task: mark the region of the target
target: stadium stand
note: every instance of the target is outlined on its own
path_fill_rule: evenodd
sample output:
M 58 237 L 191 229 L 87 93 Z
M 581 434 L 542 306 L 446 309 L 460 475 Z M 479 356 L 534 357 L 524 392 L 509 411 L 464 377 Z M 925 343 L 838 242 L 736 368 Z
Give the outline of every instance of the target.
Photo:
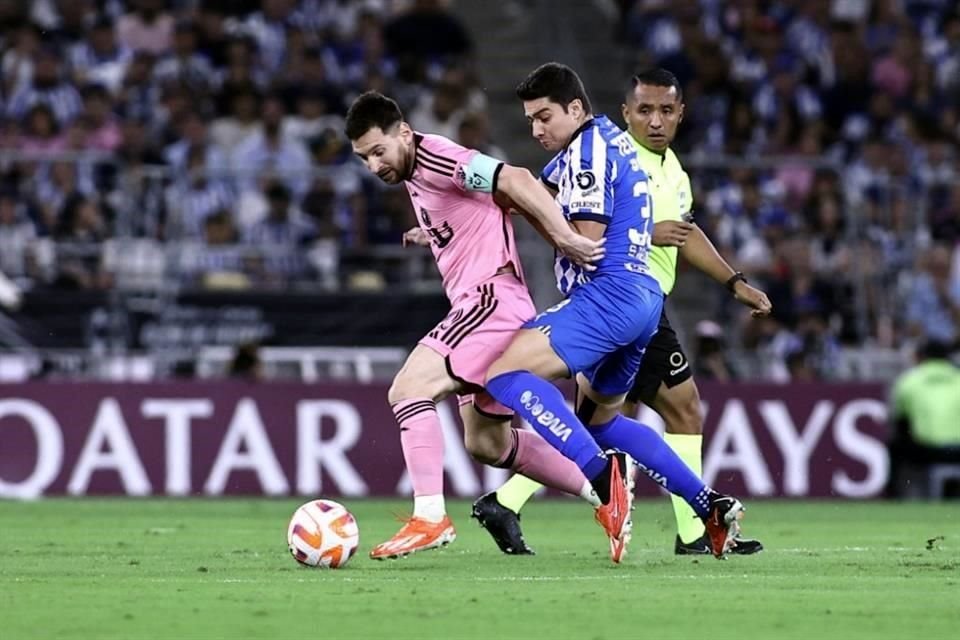
M 402 190 L 384 188 L 360 169 L 340 131 L 346 103 L 370 87 L 396 95 L 415 127 L 457 138 L 493 153 L 529 158 L 528 140 L 491 136 L 502 128 L 490 116 L 513 97 L 485 91 L 474 38 L 447 3 L 431 1 L 244 0 L 41 0 L 0 4 L 0 269 L 17 289 L 17 307 L 0 322 L 0 340 L 9 347 L 83 349 L 92 354 L 166 351 L 165 372 L 200 342 L 227 347 L 252 339 L 289 347 L 291 334 L 310 346 L 408 346 L 445 305 L 428 254 L 399 249 L 400 233 L 414 222 Z M 684 294 L 700 282 L 686 274 L 673 300 L 690 334 L 699 320 L 717 320 L 725 330 L 733 378 L 890 378 L 903 368 L 912 343 L 928 338 L 957 344 L 960 315 L 960 13 L 948 0 L 674 2 L 640 0 L 583 3 L 614 16 L 619 77 L 644 66 L 663 65 L 678 74 L 685 88 L 686 116 L 676 147 L 693 178 L 697 219 L 727 256 L 770 292 L 776 311 L 768 322 L 748 323 L 718 289 L 715 298 Z M 520 29 L 543 3 L 512 1 L 500 7 Z M 344 310 L 381 307 L 403 311 L 381 314 L 360 332 Z M 201 316 L 221 331 L 190 336 L 185 326 Z M 583 77 L 602 77 L 596 59 L 584 55 Z M 276 301 L 294 299 L 302 313 L 284 313 Z M 610 109 L 620 89 L 607 85 Z M 412 307 L 426 324 L 412 326 Z M 238 312 L 216 306 L 227 298 Z

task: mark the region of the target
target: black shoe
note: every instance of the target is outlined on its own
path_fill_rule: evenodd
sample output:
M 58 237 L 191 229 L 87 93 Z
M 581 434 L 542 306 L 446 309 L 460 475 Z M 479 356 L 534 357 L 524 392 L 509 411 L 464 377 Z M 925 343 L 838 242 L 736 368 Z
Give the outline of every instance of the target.
M 705 535 L 689 543 L 683 543 L 678 534 L 675 539 L 675 555 L 709 555 L 713 552 Z M 735 555 L 750 555 L 762 551 L 764 548 L 761 542 L 757 540 L 735 537 L 734 539 L 734 545 L 728 552 Z
M 494 491 L 479 498 L 472 506 L 471 517 L 477 519 L 481 527 L 486 529 L 502 552 L 511 555 L 535 555 L 535 551 L 526 545 L 519 523 L 520 516 L 499 503 Z
M 760 541 L 753 539 L 742 538 L 738 536 L 734 538 L 734 546 L 730 549 L 730 553 L 736 555 L 751 555 L 761 551 L 765 548 Z
M 705 534 L 689 543 L 684 543 L 678 534 L 675 538 L 675 544 L 674 551 L 675 555 L 709 555 L 712 553 Z

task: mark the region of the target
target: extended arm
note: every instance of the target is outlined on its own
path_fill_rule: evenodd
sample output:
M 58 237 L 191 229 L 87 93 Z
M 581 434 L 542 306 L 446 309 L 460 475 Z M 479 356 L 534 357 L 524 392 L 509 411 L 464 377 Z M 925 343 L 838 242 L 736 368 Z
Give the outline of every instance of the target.
M 497 192 L 507 197 L 555 247 L 576 261 L 590 268 L 590 264 L 601 259 L 604 255 L 603 238 L 590 238 L 579 233 L 569 224 L 545 187 L 527 170 L 504 164 L 497 178 Z
M 738 274 L 720 255 L 710 240 L 698 226 L 693 224 L 685 243 L 679 249 L 682 256 L 695 267 L 718 282 L 726 285 L 733 280 L 731 290 L 738 301 L 753 309 L 752 316 L 757 317 L 769 315 L 772 309 L 771 303 L 764 292 L 751 286 L 743 279 L 733 279 Z

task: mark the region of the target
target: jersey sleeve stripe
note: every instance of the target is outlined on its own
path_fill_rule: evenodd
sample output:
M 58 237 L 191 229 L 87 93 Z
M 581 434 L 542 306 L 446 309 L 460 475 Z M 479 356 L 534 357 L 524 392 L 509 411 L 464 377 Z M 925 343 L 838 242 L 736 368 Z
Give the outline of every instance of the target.
M 566 217 L 570 221 L 589 221 L 602 223 L 606 225 L 610 222 L 610 218 L 604 215 L 587 212 L 573 212 Z
M 417 159 L 417 164 L 424 168 L 448 177 L 453 177 L 453 169 L 448 169 L 442 168 L 438 166 L 430 164 L 426 159 L 421 157 Z
M 583 144 L 584 139 L 588 132 L 584 131 L 575 142 L 570 150 L 569 160 L 566 169 L 572 169 L 581 167 Z
M 591 154 L 593 170 L 598 179 L 601 210 L 604 215 L 610 216 L 615 202 L 608 202 L 608 196 L 612 196 L 613 192 L 608 189 L 608 185 L 616 180 L 616 163 L 612 163 L 614 172 L 608 173 L 607 166 L 607 159 L 608 143 L 598 128 L 593 130 L 593 134 Z
M 421 146 L 417 149 L 425 156 L 439 165 L 449 165 L 449 169 L 454 169 L 456 165 L 456 161 L 441 155 L 432 152 Z
M 589 127 L 581 133 L 580 139 L 577 142 L 577 146 L 578 156 L 576 162 L 571 162 L 578 170 L 589 170 L 594 169 L 594 161 L 595 141 L 601 137 L 596 127 Z

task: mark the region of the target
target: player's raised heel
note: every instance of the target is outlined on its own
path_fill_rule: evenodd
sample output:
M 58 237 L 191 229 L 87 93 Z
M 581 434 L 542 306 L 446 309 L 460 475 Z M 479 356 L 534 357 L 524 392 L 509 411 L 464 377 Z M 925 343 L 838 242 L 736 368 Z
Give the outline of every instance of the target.
M 735 544 L 735 539 L 740 535 L 740 521 L 743 517 L 744 507 L 736 498 L 726 496 L 713 492 L 710 498 L 710 509 L 708 515 L 704 520 L 707 535 L 713 555 L 718 558 L 723 558 Z
M 421 551 L 443 547 L 453 542 L 456 538 L 456 533 L 451 521 L 447 515 L 439 522 L 432 522 L 415 516 L 405 520 L 404 526 L 389 540 L 375 547 L 370 553 L 371 558 L 377 560 L 394 559 L 402 557 Z

